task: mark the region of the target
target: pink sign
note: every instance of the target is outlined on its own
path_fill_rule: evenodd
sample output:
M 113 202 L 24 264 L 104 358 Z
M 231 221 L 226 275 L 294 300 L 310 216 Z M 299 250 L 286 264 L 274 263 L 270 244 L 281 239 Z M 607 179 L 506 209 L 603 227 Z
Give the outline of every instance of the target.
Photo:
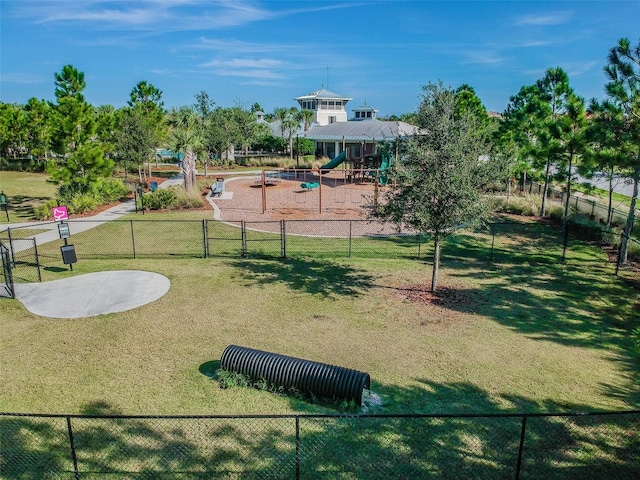
M 52 209 L 54 221 L 59 221 L 68 219 L 68 215 L 67 208 L 66 206 L 57 206 Z

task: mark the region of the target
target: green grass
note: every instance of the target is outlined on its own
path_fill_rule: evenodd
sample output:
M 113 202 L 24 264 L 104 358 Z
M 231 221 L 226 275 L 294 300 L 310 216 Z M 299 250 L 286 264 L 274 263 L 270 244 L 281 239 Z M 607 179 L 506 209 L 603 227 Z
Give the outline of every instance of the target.
M 608 190 L 593 186 L 577 183 L 572 184 L 572 188 L 577 191 L 596 197 L 598 197 L 603 205 L 608 205 L 609 198 L 609 194 Z M 629 208 L 631 201 L 631 197 L 617 192 L 613 192 L 612 197 L 612 201 L 614 208 L 624 210 Z
M 7 171 L 0 171 L 0 190 L 4 192 L 8 197 L 9 205 L 8 213 L 10 222 L 18 222 L 34 219 L 34 208 L 55 197 L 56 191 L 56 185 L 47 182 L 48 175 L 44 173 L 38 173 Z M 5 212 L 2 210 L 0 217 L 0 224 L 7 223 Z
M 425 306 L 408 301 L 407 287 L 430 283 L 431 267 L 423 262 L 386 254 L 399 246 L 393 241 L 369 240 L 380 258 L 329 258 L 314 239 L 297 239 L 307 252 L 284 261 L 255 258 L 80 259 L 72 273 L 53 264 L 43 267 L 44 280 L 99 270 L 138 269 L 162 273 L 171 280 L 171 289 L 162 299 L 131 311 L 78 320 L 53 320 L 29 314 L 17 300 L 3 300 L 1 364 L 6 387 L 0 396 L 0 411 L 83 413 L 99 403 L 114 412 L 131 414 L 331 412 L 331 408 L 252 389 L 222 389 L 210 377 L 226 345 L 237 344 L 367 371 L 373 379 L 373 390 L 383 398 L 382 411 L 392 413 L 528 412 L 621 409 L 640 406 L 637 359 L 632 352 L 631 329 L 638 325 L 639 292 L 613 274 L 600 249 L 583 244 L 572 244 L 568 264 L 558 264 L 560 249 L 548 238 L 555 233 L 547 227 L 521 235 L 502 236 L 494 252 L 495 265 L 488 264 L 488 233 L 458 236 L 444 248 L 440 286 L 452 288 L 459 302 L 440 297 L 440 305 Z M 116 221 L 75 237 L 78 253 L 86 241 L 127 236 Z M 180 245 L 179 235 L 190 236 L 183 224 L 174 224 L 170 236 Z M 166 224 L 158 222 L 157 243 Z M 538 259 L 528 262 L 536 248 Z M 529 245 L 529 254 L 517 245 Z
M 135 259 L 82 258 L 82 253 L 106 244 L 118 254 L 127 255 L 131 226 L 130 222 L 112 222 L 72 237 L 80 256 L 73 272 L 61 267 L 59 241 L 39 246 L 44 281 L 102 270 L 137 269 L 162 273 L 171 280 L 170 292 L 155 302 L 127 312 L 70 320 L 49 319 L 30 314 L 18 300 L 0 300 L 0 371 L 3 379 L 0 412 L 112 414 L 232 414 L 340 413 L 334 404 L 314 404 L 299 398 L 251 388 L 222 388 L 215 377 L 224 347 L 236 344 L 366 371 L 372 376 L 372 389 L 383 401 L 374 413 L 444 413 L 565 412 L 640 409 L 640 370 L 630 331 L 640 325 L 640 297 L 637 278 L 627 281 L 615 276 L 601 248 L 572 240 L 566 265 L 560 262 L 559 230 L 535 223 L 517 227 L 498 226 L 492 264 L 489 231 L 464 232 L 444 245 L 439 294 L 429 306 L 409 300 L 431 277 L 428 242 L 421 245 L 421 260 L 417 260 L 415 239 L 401 237 L 360 239 L 350 247 L 341 239 L 289 237 L 287 261 L 259 257 L 279 255 L 280 243 L 272 233 L 249 231 L 250 259 L 238 258 L 239 229 L 215 222 L 208 231 L 219 258 L 196 258 L 201 249 L 203 212 L 128 215 L 134 222 L 137 249 L 149 252 Z M 300 424 L 303 478 L 422 478 L 454 471 L 468 478 L 512 478 L 522 421 L 518 418 L 332 419 L 301 419 Z M 295 457 L 295 425 L 291 419 L 219 420 L 72 420 L 81 471 L 136 473 L 143 470 L 174 471 L 172 478 L 209 478 L 241 471 L 263 477 L 283 472 L 287 459 Z M 638 469 L 631 455 L 637 450 L 637 421 L 616 417 L 550 418 L 528 419 L 523 478 L 631 478 Z M 0 417 L 5 471 L 10 478 L 34 478 L 46 470 L 71 472 L 64 420 Z M 16 463 L 26 458 L 39 460 L 30 464 Z M 185 220 L 168 224 L 157 219 Z M 194 258 L 179 255 L 186 248 Z

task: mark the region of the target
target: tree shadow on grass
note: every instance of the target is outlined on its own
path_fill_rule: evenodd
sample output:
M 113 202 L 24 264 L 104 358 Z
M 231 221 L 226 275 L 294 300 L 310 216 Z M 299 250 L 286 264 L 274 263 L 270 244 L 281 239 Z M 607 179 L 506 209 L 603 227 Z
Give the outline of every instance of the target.
M 104 402 L 86 405 L 84 412 L 93 416 L 69 418 L 80 478 L 295 478 L 297 473 L 304 479 L 347 478 L 387 479 L 434 478 L 515 479 L 523 422 L 522 416 L 490 416 L 501 412 L 489 394 L 468 383 L 436 383 L 418 378 L 412 387 L 378 386 L 391 410 L 425 413 L 429 415 L 381 416 L 337 416 L 180 417 L 124 417 Z M 618 479 L 637 478 L 640 470 L 638 429 L 640 425 L 640 414 L 564 417 L 531 417 L 527 418 L 520 478 L 571 479 Z M 2 473 L 8 478 L 59 478 L 61 474 L 72 477 L 74 469 L 67 418 L 61 417 L 2 416 L 0 420 Z M 512 401 L 519 411 L 556 410 L 554 402 L 532 403 L 523 398 L 513 396 Z M 476 411 L 480 416 L 454 416 Z
M 564 345 L 605 350 L 614 354 L 609 357 L 621 367 L 627 387 L 603 386 L 614 395 L 623 398 L 632 405 L 640 405 L 640 361 L 634 353 L 632 331 L 640 326 L 640 293 L 636 284 L 614 276 L 612 268 L 601 256 L 591 259 L 583 252 L 578 251 L 579 246 L 596 255 L 595 247 L 582 243 L 572 248 L 581 256 L 579 260 L 563 263 L 550 261 L 544 252 L 534 258 L 514 245 L 511 252 L 501 252 L 499 259 L 492 263 L 477 261 L 476 239 L 460 237 L 457 241 L 450 258 L 444 262 L 450 282 L 454 284 L 457 277 L 463 281 L 471 274 L 480 286 L 470 288 L 453 285 L 468 301 L 450 301 L 446 298 L 439 298 L 439 305 L 456 311 L 473 312 L 485 316 L 533 339 L 556 342 Z M 434 300 L 448 293 L 444 288 Z
M 324 261 L 309 259 L 289 259 L 274 261 L 235 261 L 234 266 L 243 273 L 244 278 L 249 282 L 259 285 L 263 284 L 284 283 L 291 289 L 325 297 L 357 296 L 361 294 L 363 290 L 373 287 L 374 277 L 362 271 L 345 264 L 338 263 L 328 260 Z
M 21 219 L 26 220 L 34 218 L 35 212 L 35 206 L 42 204 L 51 199 L 50 197 L 36 197 L 20 195 L 14 195 L 9 198 L 8 211 L 11 223 Z M 6 223 L 6 216 L 4 210 L 1 211 L 0 220 L 1 221 Z

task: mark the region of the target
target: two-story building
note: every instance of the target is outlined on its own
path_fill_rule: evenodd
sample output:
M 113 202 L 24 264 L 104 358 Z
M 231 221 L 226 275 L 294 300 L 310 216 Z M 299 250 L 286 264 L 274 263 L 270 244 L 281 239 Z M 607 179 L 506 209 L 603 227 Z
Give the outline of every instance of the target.
M 300 130 L 297 135 L 312 140 L 315 145 L 316 155 L 333 158 L 345 150 L 347 158 L 346 163 L 353 168 L 364 167 L 376 168 L 379 161 L 377 157 L 377 144 L 384 141 L 390 142 L 418 133 L 418 128 L 405 122 L 395 121 L 381 121 L 376 118 L 377 110 L 369 105 L 365 105 L 352 109 L 353 114 L 352 118 L 348 119 L 346 106 L 351 98 L 338 95 L 323 88 L 312 93 L 295 98 L 301 109 L 312 110 L 315 114 L 315 120 L 307 131 Z

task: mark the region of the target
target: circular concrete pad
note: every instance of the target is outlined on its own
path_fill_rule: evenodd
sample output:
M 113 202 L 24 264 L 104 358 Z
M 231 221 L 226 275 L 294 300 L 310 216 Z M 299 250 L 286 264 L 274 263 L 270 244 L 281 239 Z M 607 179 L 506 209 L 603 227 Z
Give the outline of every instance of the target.
M 64 279 L 41 283 L 15 284 L 16 298 L 21 301 L 30 312 L 42 316 L 54 318 L 80 318 L 129 310 L 149 303 L 162 297 L 171 288 L 169 279 L 157 273 L 131 270 L 98 272 L 80 275 Z

